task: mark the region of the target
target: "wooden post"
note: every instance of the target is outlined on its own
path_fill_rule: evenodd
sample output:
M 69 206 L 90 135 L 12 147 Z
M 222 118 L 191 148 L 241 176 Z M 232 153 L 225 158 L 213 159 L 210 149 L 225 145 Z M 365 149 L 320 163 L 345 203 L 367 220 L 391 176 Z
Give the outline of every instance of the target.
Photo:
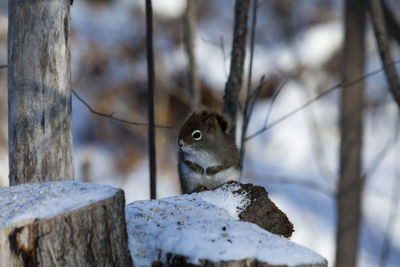
M 8 101 L 9 115 L 8 120 L 9 132 L 9 153 L 10 185 L 32 182 L 43 182 L 53 180 L 73 180 L 72 145 L 71 75 L 70 64 L 70 0 L 14 0 L 9 2 L 8 55 Z

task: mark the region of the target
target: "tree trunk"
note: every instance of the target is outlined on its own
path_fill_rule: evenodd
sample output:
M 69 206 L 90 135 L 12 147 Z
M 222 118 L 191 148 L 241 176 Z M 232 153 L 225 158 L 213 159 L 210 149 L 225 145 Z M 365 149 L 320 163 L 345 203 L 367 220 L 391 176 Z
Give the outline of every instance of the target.
M 72 120 L 71 97 L 70 44 L 70 0 L 14 0 L 9 2 L 8 55 L 8 67 L 9 151 L 10 185 L 14 185 L 29 182 L 43 182 L 53 180 L 73 180 L 72 147 Z
M 238 103 L 239 94 L 242 86 L 243 72 L 244 65 L 247 30 L 247 24 L 249 4 L 249 0 L 235 0 L 235 12 L 234 27 L 232 48 L 231 57 L 230 73 L 225 87 L 224 102 L 224 113 L 230 117 L 231 121 L 231 127 L 229 133 L 229 135 L 234 141 L 236 136 L 236 126 Z
M 188 60 L 189 66 L 189 75 L 188 79 L 189 83 L 188 85 L 191 96 L 191 106 L 193 111 L 200 108 L 201 102 L 201 94 L 196 62 L 195 53 L 195 46 L 196 24 L 197 0 L 186 0 L 187 3 L 185 15 L 185 43 Z
M 133 266 L 128 245 L 125 217 L 125 201 L 123 191 L 108 186 L 69 182 L 59 182 L 58 184 L 52 183 L 47 183 L 39 185 L 35 183 L 0 189 L 0 199 L 7 199 L 0 203 L 0 209 L 10 214 L 15 213 L 14 217 L 10 216 L 8 221 L 0 216 L 0 266 L 115 266 Z M 60 203 L 60 199 L 69 203 L 74 202 L 80 206 L 69 205 Z M 51 214 L 43 215 L 43 205 Z M 21 205 L 17 202 L 25 202 Z M 29 210 L 35 210 L 34 214 Z M 92 201 L 95 197 L 96 201 Z
M 361 182 L 362 137 L 363 93 L 364 83 L 361 81 L 357 83 L 342 89 L 341 118 L 340 170 L 340 176 L 337 199 L 338 211 L 338 220 L 337 239 L 336 262 L 336 267 L 347 266 L 356 266 L 358 248 L 359 230 L 361 210 L 362 180 Z M 343 62 L 343 72 L 342 74 L 344 83 L 364 75 L 364 49 L 365 16 L 366 8 L 363 1 L 353 0 L 345 1 L 345 32 Z

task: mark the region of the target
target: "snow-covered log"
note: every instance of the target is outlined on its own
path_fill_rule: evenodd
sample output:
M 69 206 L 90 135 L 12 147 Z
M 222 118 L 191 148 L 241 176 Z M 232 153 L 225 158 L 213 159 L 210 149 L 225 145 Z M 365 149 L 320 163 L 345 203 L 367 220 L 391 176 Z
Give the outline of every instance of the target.
M 328 265 L 324 258 L 310 250 L 294 243 L 287 239 L 284 235 L 289 236 L 293 229 L 285 214 L 278 209 L 268 198 L 267 193 L 258 187 L 233 183 L 228 183 L 215 190 L 150 201 L 136 201 L 126 206 L 126 216 L 129 240 L 129 244 L 134 266 L 185 266 L 189 265 L 204 266 L 297 266 L 321 267 Z M 245 219 L 250 220 L 247 213 L 255 211 L 254 218 L 258 216 L 264 218 L 257 218 L 256 223 L 275 232 L 279 232 L 283 235 L 273 234 L 252 223 L 240 221 L 244 214 Z M 261 210 L 257 216 L 257 207 Z M 260 205 L 267 205 L 265 209 Z
M 132 266 L 128 245 L 124 211 L 125 204 L 123 191 L 107 186 L 67 181 L 62 182 L 50 182 L 43 184 L 34 183 L 2 188 L 0 190 L 0 266 Z

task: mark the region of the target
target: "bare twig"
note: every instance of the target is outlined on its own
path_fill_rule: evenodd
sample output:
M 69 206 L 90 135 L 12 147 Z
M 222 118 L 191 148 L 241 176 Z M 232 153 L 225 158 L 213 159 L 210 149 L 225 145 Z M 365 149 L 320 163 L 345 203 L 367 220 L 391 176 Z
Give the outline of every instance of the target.
M 388 64 L 393 61 L 390 50 L 390 42 L 387 35 L 386 30 L 385 19 L 383 14 L 383 10 L 381 0 L 368 0 L 368 9 L 373 25 L 381 59 L 384 66 L 385 73 L 392 95 L 400 109 L 400 81 L 396 70 L 394 66 Z
M 395 228 L 396 213 L 398 209 L 399 203 L 400 180 L 400 177 L 398 172 L 397 172 L 392 189 L 391 198 L 388 221 L 385 232 L 384 237 L 383 243 L 380 255 L 379 267 L 383 267 L 387 266 L 387 262 L 389 257 L 392 240 L 393 232 Z
M 265 84 L 265 75 L 262 75 L 258 84 L 254 91 L 252 93 L 250 97 L 248 120 L 249 121 L 252 115 L 253 109 L 254 111 L 254 107 L 256 100 L 257 100 L 260 93 Z
M 257 17 L 257 0 L 253 0 L 253 6 L 252 23 L 251 27 L 250 48 L 250 55 L 248 75 L 247 84 L 247 88 L 245 104 L 243 112 L 243 120 L 241 137 L 240 148 L 240 160 L 242 164 L 243 162 L 245 150 L 245 137 L 247 132 L 248 126 L 250 120 L 251 112 L 250 107 L 251 109 L 250 88 L 251 90 L 252 74 L 253 61 L 254 51 L 254 46 L 255 32 Z M 259 90 L 256 90 L 256 96 L 252 98 L 255 100 L 263 85 L 261 85 Z M 261 80 L 260 84 L 263 84 L 264 79 L 264 75 Z
M 335 192 L 332 191 L 312 181 L 306 180 L 296 180 L 291 178 L 281 177 L 278 177 L 274 178 L 269 178 L 265 180 L 266 183 L 283 184 L 289 184 L 304 187 L 309 189 L 315 191 L 319 192 L 327 196 L 331 197 L 335 197 Z
M 393 136 L 388 139 L 386 143 L 379 152 L 374 159 L 370 164 L 368 164 L 370 167 L 364 173 L 361 177 L 362 179 L 366 179 L 371 176 L 373 172 L 377 169 L 383 160 L 390 150 L 394 148 L 394 146 L 398 140 L 399 134 L 400 122 L 400 118 L 397 118 L 395 125 L 394 130 Z
M 152 11 L 152 0 L 146 0 L 146 41 L 148 76 L 148 114 L 149 126 L 148 130 L 149 144 L 149 160 L 150 182 L 150 195 L 151 199 L 156 199 L 156 156 L 155 143 L 154 102 L 154 85 L 155 81 L 154 66 L 153 41 L 153 34 Z
M 228 77 L 228 73 L 226 65 L 226 61 L 228 60 L 229 56 L 226 55 L 225 43 L 224 40 L 223 36 L 220 36 L 219 41 L 219 42 L 208 40 L 202 36 L 200 36 L 200 39 L 204 42 L 208 44 L 219 48 L 220 49 L 223 61 L 224 71 L 225 76 Z
M 87 107 L 90 112 L 96 115 L 112 119 L 113 120 L 120 122 L 137 126 L 147 126 L 150 125 L 146 123 L 142 123 L 134 122 L 118 118 L 114 116 L 114 112 L 108 114 L 100 112 L 97 111 L 92 108 L 78 93 L 72 89 L 73 90 L 71 90 L 74 96 L 83 104 Z M 156 128 L 170 129 L 174 128 L 171 126 L 159 125 L 155 125 Z M 0 65 L 0 69 L 3 68 L 8 68 L 8 65 Z
M 118 118 L 114 116 L 114 112 L 108 114 L 100 112 L 97 111 L 92 108 L 78 93 L 72 89 L 72 92 L 73 94 L 81 103 L 87 107 L 90 112 L 94 114 L 99 116 L 104 117 L 120 122 L 137 126 L 149 126 L 149 124 L 147 123 L 142 123 L 134 122 Z M 174 128 L 172 126 L 156 125 L 154 127 L 166 129 L 170 129 Z
M 383 71 L 385 66 L 393 66 L 399 64 L 400 60 L 396 60 L 386 65 L 382 68 L 372 71 L 362 76 L 348 82 L 341 82 L 334 86 L 324 91 L 312 98 L 307 101 L 303 104 L 291 111 L 267 125 L 262 127 L 261 129 L 250 135 L 246 137 L 246 141 L 250 140 L 275 126 L 281 122 L 294 115 L 305 108 L 312 104 L 324 96 L 333 91 L 341 88 L 343 89 L 350 86 L 360 82 Z
M 220 47 L 223 58 L 224 71 L 226 78 L 228 75 L 226 66 L 227 56 L 226 56 L 224 40 L 223 36 L 220 36 L 220 38 L 219 47 Z

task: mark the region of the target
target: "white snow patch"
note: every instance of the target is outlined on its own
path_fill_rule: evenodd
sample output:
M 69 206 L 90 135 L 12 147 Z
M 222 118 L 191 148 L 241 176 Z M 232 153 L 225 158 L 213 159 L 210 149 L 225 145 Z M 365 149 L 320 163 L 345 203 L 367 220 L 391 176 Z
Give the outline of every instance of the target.
M 49 218 L 67 212 L 72 211 L 91 204 L 111 197 L 119 190 L 109 186 L 71 181 L 60 181 L 58 182 L 48 182 L 43 184 L 35 183 L 23 184 L 15 186 L 0 188 L 0 229 L 7 227 L 15 223 L 27 220 L 42 219 Z
M 198 264 L 200 259 L 206 259 L 213 262 L 237 260 L 242 260 L 248 258 L 256 258 L 260 261 L 275 265 L 285 265 L 292 266 L 311 263 L 324 263 L 326 259 L 306 248 L 296 244 L 283 237 L 268 232 L 253 224 L 235 220 L 227 210 L 213 205 L 202 200 L 203 197 L 216 200 L 217 204 L 225 198 L 213 197 L 209 195 L 213 193 L 217 195 L 222 192 L 215 191 L 208 194 L 203 193 L 196 193 L 157 200 L 137 201 L 126 206 L 126 216 L 129 239 L 129 244 L 134 266 L 150 266 L 154 262 L 166 263 L 166 252 L 187 257 L 189 263 Z M 225 202 L 225 206 L 231 206 Z
M 239 214 L 250 204 L 250 200 L 247 196 L 246 192 L 240 193 L 233 192 L 240 189 L 240 186 L 231 186 L 223 185 L 223 186 L 213 191 L 206 191 L 198 193 L 198 195 L 202 200 L 207 202 L 211 204 L 227 210 L 231 217 L 239 221 Z

